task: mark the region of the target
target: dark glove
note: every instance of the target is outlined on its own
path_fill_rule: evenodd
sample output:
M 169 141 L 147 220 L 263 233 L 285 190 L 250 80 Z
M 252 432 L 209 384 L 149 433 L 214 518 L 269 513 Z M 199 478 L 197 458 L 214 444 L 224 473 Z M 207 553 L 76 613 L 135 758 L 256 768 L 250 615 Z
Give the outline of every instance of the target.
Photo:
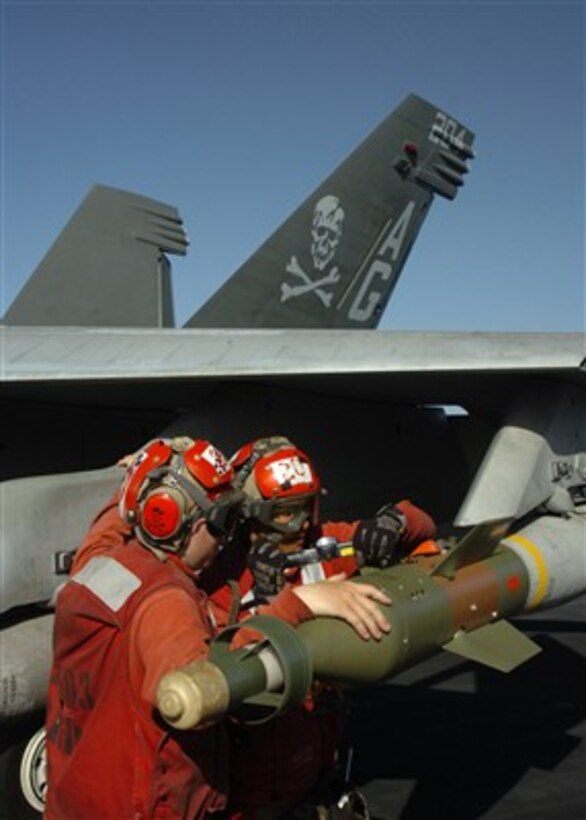
M 275 596 L 285 585 L 284 569 L 287 561 L 287 555 L 283 553 L 270 540 L 252 544 L 248 554 L 247 563 L 255 579 L 254 591 L 258 595 L 264 597 Z
M 358 554 L 361 564 L 376 567 L 387 567 L 398 560 L 398 544 L 405 530 L 406 519 L 403 513 L 393 504 L 387 504 L 378 511 L 377 517 L 360 521 L 353 538 L 353 545 Z

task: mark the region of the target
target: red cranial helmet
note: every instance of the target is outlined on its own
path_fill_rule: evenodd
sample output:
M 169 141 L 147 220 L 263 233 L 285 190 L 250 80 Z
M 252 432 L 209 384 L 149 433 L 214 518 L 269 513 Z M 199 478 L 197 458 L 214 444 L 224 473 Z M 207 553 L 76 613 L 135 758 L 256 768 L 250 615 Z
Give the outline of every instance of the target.
M 157 439 L 150 442 L 135 455 L 128 469 L 120 491 L 119 510 L 121 517 L 134 527 L 136 535 L 143 544 L 177 552 L 184 547 L 194 519 L 205 517 L 210 530 L 219 536 L 225 530 L 228 517 L 238 503 L 241 493 L 235 493 L 232 485 L 233 469 L 221 452 L 207 441 L 180 437 L 171 439 Z
M 280 435 L 256 440 L 242 447 L 231 459 L 236 475 L 235 484 L 244 491 L 247 498 L 242 508 L 247 518 L 260 522 L 263 526 L 281 533 L 291 535 L 297 534 L 307 520 L 317 524 L 317 503 L 321 488 L 319 477 L 310 459 L 287 438 Z

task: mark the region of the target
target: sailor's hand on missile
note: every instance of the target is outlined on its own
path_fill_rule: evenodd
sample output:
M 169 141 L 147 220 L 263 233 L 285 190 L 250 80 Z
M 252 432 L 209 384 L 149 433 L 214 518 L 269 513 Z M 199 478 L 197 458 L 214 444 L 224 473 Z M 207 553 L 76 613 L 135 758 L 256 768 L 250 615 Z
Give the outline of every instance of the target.
M 372 584 L 354 583 L 347 580 L 344 572 L 331 577 L 326 581 L 293 587 L 293 591 L 314 614 L 340 618 L 347 621 L 365 641 L 371 638 L 380 640 L 384 634 L 390 632 L 391 626 L 378 605 L 391 605 L 391 599 L 381 590 Z

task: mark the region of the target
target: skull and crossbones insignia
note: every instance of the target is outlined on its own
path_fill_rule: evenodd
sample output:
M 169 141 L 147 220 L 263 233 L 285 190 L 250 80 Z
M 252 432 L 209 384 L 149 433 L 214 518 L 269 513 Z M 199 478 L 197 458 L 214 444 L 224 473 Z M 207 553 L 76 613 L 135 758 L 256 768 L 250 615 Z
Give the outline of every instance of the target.
M 314 272 L 323 274 L 316 279 L 312 278 L 300 265 L 296 256 L 292 255 L 286 267 L 286 271 L 301 280 L 299 284 L 293 285 L 286 283 L 281 283 L 281 303 L 291 298 L 310 292 L 314 293 L 326 307 L 330 306 L 333 296 L 332 291 L 327 291 L 323 288 L 335 284 L 340 280 L 340 274 L 337 266 L 332 266 L 328 273 L 323 273 L 334 257 L 341 239 L 344 218 L 345 214 L 338 198 L 332 195 L 326 195 L 317 202 L 314 211 L 311 232 L 311 255 L 313 263 Z

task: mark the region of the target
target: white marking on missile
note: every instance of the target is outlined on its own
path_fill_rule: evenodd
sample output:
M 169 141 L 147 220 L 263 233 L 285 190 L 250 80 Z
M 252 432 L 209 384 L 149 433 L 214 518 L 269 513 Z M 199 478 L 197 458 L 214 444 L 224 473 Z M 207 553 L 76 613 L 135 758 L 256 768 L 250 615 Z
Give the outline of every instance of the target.
M 276 656 L 273 651 L 268 648 L 262 650 L 258 655 L 258 659 L 263 663 L 266 675 L 266 685 L 268 691 L 277 691 L 284 685 L 284 677 L 282 668 Z

